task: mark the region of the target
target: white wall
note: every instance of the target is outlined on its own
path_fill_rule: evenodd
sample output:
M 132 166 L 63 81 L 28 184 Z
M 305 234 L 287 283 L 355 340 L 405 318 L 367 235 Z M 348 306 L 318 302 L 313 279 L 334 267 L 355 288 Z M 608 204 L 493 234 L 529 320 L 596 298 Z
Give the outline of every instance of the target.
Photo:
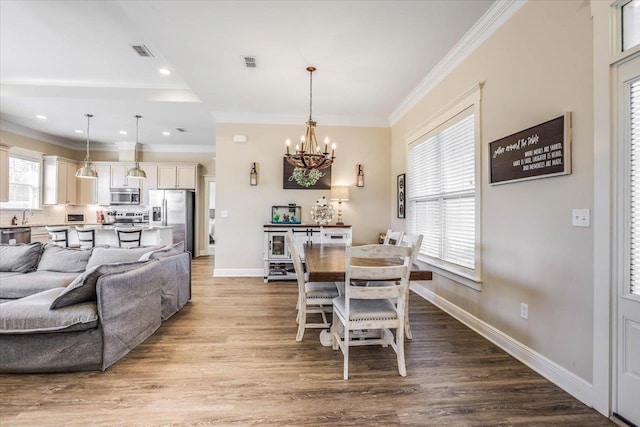
M 593 229 L 571 227 L 571 208 L 591 208 L 593 204 L 593 94 L 592 35 L 589 3 L 582 1 L 531 1 L 524 6 L 392 128 L 392 172 L 388 182 L 395 182 L 395 175 L 405 171 L 406 134 L 427 120 L 448 103 L 479 82 L 484 81 L 481 110 L 482 226 L 482 291 L 478 292 L 439 276 L 424 284 L 428 289 L 560 365 L 590 383 L 592 379 L 593 306 Z M 571 175 L 496 186 L 488 185 L 487 147 L 490 142 L 568 112 L 573 112 L 573 171 Z M 520 317 L 520 302 L 529 305 L 529 321 Z M 404 228 L 404 221 L 396 219 L 392 203 L 392 224 L 394 228 Z
M 263 241 L 263 225 L 270 220 L 271 206 L 295 203 L 302 206 L 302 222 L 311 224 L 310 210 L 314 202 L 322 196 L 329 196 L 329 190 L 286 190 L 282 189 L 283 171 L 283 156 L 286 151 L 284 141 L 288 138 L 294 140 L 304 133 L 304 122 L 299 125 L 269 125 L 217 124 L 216 133 L 216 273 L 243 275 L 262 275 Z M 364 243 L 376 242 L 379 233 L 389 227 L 388 208 L 390 201 L 390 190 L 387 184 L 389 174 L 390 138 L 389 128 L 377 128 L 324 126 L 319 122 L 317 132 L 319 138 L 329 137 L 337 143 L 336 160 L 332 168 L 332 185 L 350 185 L 350 201 L 343 203 L 344 223 L 353 225 L 353 242 Z M 355 187 L 357 163 L 364 164 L 366 186 L 362 188 Z M 258 186 L 249 186 L 249 173 L 253 162 L 257 162 Z M 247 143 L 234 143 L 232 137 L 237 134 L 247 136 Z M 223 210 L 228 212 L 228 217 L 222 217 Z

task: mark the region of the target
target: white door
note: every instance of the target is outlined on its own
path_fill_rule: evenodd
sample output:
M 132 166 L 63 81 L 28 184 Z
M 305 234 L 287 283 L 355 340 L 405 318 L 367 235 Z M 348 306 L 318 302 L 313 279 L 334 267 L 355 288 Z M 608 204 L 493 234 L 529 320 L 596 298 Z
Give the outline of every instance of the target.
M 620 220 L 624 230 L 622 252 L 624 256 L 624 269 L 618 281 L 617 296 L 617 342 L 616 413 L 636 425 L 640 425 L 640 244 L 640 55 L 635 58 L 621 66 L 618 71 L 619 127 L 619 142 L 621 163 L 623 214 Z

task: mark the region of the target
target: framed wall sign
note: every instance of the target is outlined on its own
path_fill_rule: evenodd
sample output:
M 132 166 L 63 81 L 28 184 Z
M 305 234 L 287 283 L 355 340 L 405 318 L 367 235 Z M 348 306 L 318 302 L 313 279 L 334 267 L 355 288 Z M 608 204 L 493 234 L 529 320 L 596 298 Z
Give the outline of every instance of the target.
M 405 218 L 405 174 L 401 174 L 397 176 L 397 218 Z
M 297 182 L 294 176 L 294 167 L 284 157 L 283 162 L 283 189 L 303 189 L 316 190 L 321 189 L 323 190 L 331 188 L 331 166 L 325 169 L 318 171 L 320 175 L 319 179 L 314 183 L 310 185 L 302 185 Z
M 569 112 L 556 118 L 489 143 L 489 183 L 493 185 L 554 176 L 571 174 L 571 113 Z

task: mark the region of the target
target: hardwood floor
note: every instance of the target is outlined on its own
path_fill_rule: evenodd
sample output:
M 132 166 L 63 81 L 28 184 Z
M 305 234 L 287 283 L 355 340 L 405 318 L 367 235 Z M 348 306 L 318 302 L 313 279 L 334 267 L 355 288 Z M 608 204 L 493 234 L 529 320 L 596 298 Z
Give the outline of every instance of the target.
M 407 378 L 398 376 L 395 355 L 391 348 L 359 347 L 351 349 L 350 380 L 342 380 L 342 353 L 319 345 L 318 330 L 307 330 L 303 342 L 296 342 L 296 282 L 263 283 L 261 279 L 212 279 L 213 259 L 202 257 L 193 261 L 193 300 L 185 308 L 163 324 L 156 333 L 128 355 L 104 372 L 33 375 L 0 375 L 0 426 L 84 425 L 176 425 L 199 424 L 230 425 L 322 425 L 517 426 L 524 425 L 601 426 L 613 424 L 463 325 L 416 295 L 411 295 L 411 320 L 414 339 L 406 343 Z

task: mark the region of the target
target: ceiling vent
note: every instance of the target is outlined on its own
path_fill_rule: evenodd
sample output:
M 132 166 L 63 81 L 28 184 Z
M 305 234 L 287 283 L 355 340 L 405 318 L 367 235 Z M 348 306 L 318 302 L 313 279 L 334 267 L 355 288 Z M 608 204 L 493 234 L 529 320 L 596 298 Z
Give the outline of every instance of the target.
M 142 44 L 138 44 L 140 45 L 131 45 L 131 46 L 136 52 L 139 56 L 144 57 L 154 57 L 154 56 L 146 46 Z
M 185 133 L 189 131 L 185 128 L 182 128 L 180 127 L 175 129 L 179 132 Z
M 244 56 L 242 57 L 243 61 L 243 62 L 246 68 L 257 68 L 256 56 Z

